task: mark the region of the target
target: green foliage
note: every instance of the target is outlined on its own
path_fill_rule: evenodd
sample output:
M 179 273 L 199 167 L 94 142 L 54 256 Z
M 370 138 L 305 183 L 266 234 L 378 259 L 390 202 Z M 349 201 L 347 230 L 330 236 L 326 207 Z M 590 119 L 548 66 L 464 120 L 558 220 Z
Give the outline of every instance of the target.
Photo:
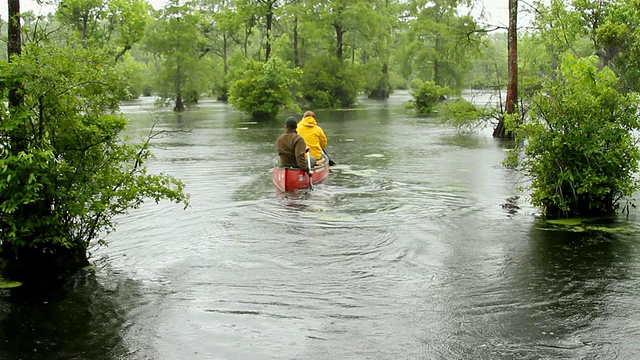
M 106 16 L 106 26 L 108 30 L 108 40 L 114 44 L 123 53 L 129 50 L 135 44 L 142 40 L 146 27 L 151 21 L 150 13 L 152 8 L 146 0 L 108 0 L 108 6 Z
M 336 59 L 328 58 L 317 58 L 306 63 L 304 69 L 302 85 L 302 96 L 309 106 L 315 108 L 330 108 L 351 107 L 357 102 L 358 89 L 362 88 L 364 79 L 356 68 Z
M 183 194 L 184 184 L 168 175 L 147 173 L 143 163 L 151 157 L 147 142 L 133 145 L 122 140 L 120 133 L 126 125 L 126 119 L 116 113 L 119 102 L 125 95 L 123 79 L 114 69 L 103 64 L 114 61 L 109 54 L 77 48 L 29 44 L 24 47 L 24 54 L 11 63 L 0 63 L 0 219 L 0 231 L 2 235 L 2 258 L 14 261 L 22 249 L 55 255 L 62 249 L 69 249 L 84 258 L 89 243 L 114 230 L 113 218 L 139 206 L 148 198 L 158 201 L 165 199 L 177 202 L 187 202 L 187 197 Z M 8 106 L 9 90 L 20 87 L 23 103 L 18 107 Z M 10 247 L 16 254 L 5 252 Z
M 127 92 L 124 99 L 135 99 L 142 95 L 146 88 L 147 90 L 150 86 L 148 75 L 150 75 L 145 66 L 144 63 L 136 62 L 129 54 L 122 56 L 120 61 L 116 64 L 116 68 L 126 82 L 126 88 Z
M 131 49 L 138 42 L 143 38 L 145 28 L 150 20 L 151 5 L 146 0 L 61 0 L 54 17 L 63 25 L 71 29 L 70 40 L 80 40 L 85 47 L 109 48 L 116 60 Z
M 486 125 L 490 114 L 486 111 L 463 99 L 453 100 L 442 103 L 438 106 L 439 114 L 442 123 L 452 126 L 461 131 L 471 131 Z
M 637 112 L 639 102 L 635 95 L 617 93 L 619 81 L 609 68 L 598 71 L 596 57 L 578 59 L 567 57 L 553 79 L 544 83 L 544 90 L 534 96 L 530 121 L 520 126 L 517 132 L 519 148 L 525 147 L 521 163 L 523 170 L 531 177 L 532 203 L 540 208 L 550 218 L 587 216 L 609 214 L 614 212 L 620 199 L 633 194 L 639 187 L 634 175 L 637 171 L 640 152 L 632 133 L 640 128 Z
M 493 34 L 482 40 L 483 56 L 473 63 L 473 66 L 467 75 L 467 87 L 475 89 L 493 89 L 504 88 L 507 83 L 507 75 L 508 65 L 507 60 L 508 56 L 507 49 L 507 37 L 505 32 Z
M 104 30 L 104 27 L 100 25 L 100 19 L 106 16 L 106 0 L 62 0 L 59 5 L 55 14 L 56 19 L 61 23 L 70 26 L 74 31 L 78 40 L 79 38 L 86 47 L 88 43 L 95 44 L 103 44 L 107 35 Z
M 256 61 L 251 59 L 247 60 L 245 68 L 236 73 L 229 90 L 229 101 L 234 107 L 251 115 L 255 118 L 271 118 L 285 109 L 298 110 L 294 102 L 295 98 L 291 90 L 294 85 L 299 81 L 300 69 L 291 69 L 286 62 L 276 57 L 272 57 L 265 63 Z
M 605 64 L 610 66 L 620 78 L 622 87 L 629 91 L 636 91 L 640 90 L 640 50 L 637 45 L 640 41 L 640 14 L 638 10 L 640 3 L 638 0 L 622 0 L 607 5 L 610 7 L 607 11 L 601 10 L 607 15 L 604 22 L 595 30 L 595 40 L 599 47 L 599 54 Z
M 446 95 L 452 92 L 446 87 L 440 86 L 431 81 L 426 81 L 428 82 L 420 83 L 412 88 L 411 93 L 414 99 L 408 103 L 408 107 L 415 109 L 418 113 L 425 114 L 433 113 L 439 101 L 443 99 L 445 95 Z
M 434 81 L 437 85 L 446 86 L 458 90 L 464 88 L 465 77 L 471 68 L 473 57 L 480 57 L 481 40 L 483 33 L 477 23 L 471 16 L 460 14 L 461 5 L 470 6 L 470 1 L 449 0 L 433 1 L 417 0 L 407 10 L 407 30 L 398 37 L 400 47 L 397 55 L 404 73 L 407 78 L 415 77 L 424 81 Z
M 189 4 L 180 5 L 179 1 L 172 0 L 168 2 L 158 14 L 158 18 L 148 29 L 145 43 L 146 49 L 156 55 L 157 75 L 154 80 L 155 87 L 160 97 L 159 103 L 168 105 L 175 100 L 175 110 L 183 110 L 183 101 L 188 104 L 196 101 L 199 95 L 208 92 L 210 80 L 214 75 L 209 71 L 211 59 L 203 57 L 203 50 L 206 46 L 206 40 L 203 36 L 202 31 L 203 14 L 195 9 Z

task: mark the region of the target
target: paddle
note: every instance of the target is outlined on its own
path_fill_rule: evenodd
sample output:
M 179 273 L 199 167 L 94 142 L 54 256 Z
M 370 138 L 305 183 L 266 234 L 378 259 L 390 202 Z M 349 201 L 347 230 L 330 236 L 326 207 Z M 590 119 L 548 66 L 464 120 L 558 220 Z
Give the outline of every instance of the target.
M 311 169 L 311 163 L 309 151 L 309 148 L 307 148 L 306 151 L 308 168 L 309 184 L 311 190 L 313 190 L 312 176 Z
M 323 155 L 327 158 L 330 166 L 334 166 L 337 164 L 331 159 L 330 159 L 328 155 L 324 149 L 322 149 L 322 151 Z

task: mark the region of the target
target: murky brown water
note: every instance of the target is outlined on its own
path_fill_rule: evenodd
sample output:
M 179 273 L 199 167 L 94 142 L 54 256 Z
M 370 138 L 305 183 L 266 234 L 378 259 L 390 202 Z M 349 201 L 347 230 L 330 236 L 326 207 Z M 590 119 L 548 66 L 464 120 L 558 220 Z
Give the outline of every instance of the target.
M 157 140 L 152 170 L 172 173 L 186 182 L 193 201 L 186 211 L 173 203 L 149 204 L 120 220 L 120 229 L 109 237 L 110 245 L 93 253 L 99 270 L 50 289 L 3 291 L 0 298 L 0 359 L 556 359 L 632 359 L 640 357 L 640 263 L 637 214 L 612 220 L 629 228 L 625 233 L 543 231 L 523 197 L 514 202 L 520 209 L 503 208 L 524 181 L 518 174 L 499 165 L 505 154 L 502 145 L 490 137 L 490 131 L 464 136 L 438 124 L 436 119 L 416 117 L 402 108 L 409 96 L 398 93 L 386 102 L 364 100 L 361 108 L 343 111 L 315 111 L 330 140 L 329 153 L 338 164 L 327 181 L 311 192 L 278 195 L 269 174 L 276 158 L 273 146 L 285 116 L 271 123 L 254 123 L 225 104 L 203 101 L 198 108 L 181 115 L 161 111 L 160 130 L 185 130 Z M 124 104 L 123 110 L 132 119 L 131 134 L 146 134 L 151 121 L 147 108 L 154 112 L 150 98 Z

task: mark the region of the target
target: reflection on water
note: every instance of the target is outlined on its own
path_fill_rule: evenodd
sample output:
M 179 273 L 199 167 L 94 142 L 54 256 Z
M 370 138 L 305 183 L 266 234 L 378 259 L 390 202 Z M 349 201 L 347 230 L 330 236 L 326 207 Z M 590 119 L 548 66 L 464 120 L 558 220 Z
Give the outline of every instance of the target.
M 123 338 L 125 333 L 132 325 L 131 310 L 140 305 L 141 294 L 137 285 L 134 281 L 111 276 L 97 276 L 90 272 L 83 272 L 62 283 L 36 288 L 18 288 L 5 292 L 0 300 L 0 345 L 0 358 L 5 359 L 109 359 L 124 358 L 136 350 L 135 344 L 126 344 Z
M 384 101 L 363 99 L 360 109 L 315 112 L 329 139 L 329 153 L 337 163 L 327 180 L 313 188 L 291 193 L 279 193 L 272 183 L 271 170 L 276 161 L 274 142 L 288 113 L 273 121 L 256 122 L 218 101 L 203 101 L 182 115 L 155 109 L 159 130 L 180 130 L 154 141 L 156 159 L 149 163 L 151 171 L 172 173 L 184 180 L 193 200 L 188 210 L 171 203 L 149 204 L 119 220 L 119 230 L 109 237 L 110 246 L 99 251 L 114 271 L 98 270 L 92 280 L 77 280 L 46 302 L 28 302 L 8 291 L 1 299 L 3 337 L 17 345 L 0 347 L 0 358 L 24 358 L 35 347 L 35 358 L 220 359 L 470 359 L 636 358 L 639 354 L 640 316 L 635 310 L 640 276 L 635 214 L 615 221 L 629 225 L 630 231 L 617 233 L 548 231 L 538 229 L 533 209 L 515 189 L 524 181 L 518 173 L 500 166 L 509 145 L 491 138 L 489 128 L 477 134 L 462 134 L 438 125 L 437 119 L 414 116 L 403 108 L 409 94 L 399 93 Z M 145 109 L 152 101 L 144 99 L 125 104 L 123 109 L 132 120 L 128 132 L 133 136 L 147 134 L 153 118 Z M 475 102 L 489 101 L 477 95 Z

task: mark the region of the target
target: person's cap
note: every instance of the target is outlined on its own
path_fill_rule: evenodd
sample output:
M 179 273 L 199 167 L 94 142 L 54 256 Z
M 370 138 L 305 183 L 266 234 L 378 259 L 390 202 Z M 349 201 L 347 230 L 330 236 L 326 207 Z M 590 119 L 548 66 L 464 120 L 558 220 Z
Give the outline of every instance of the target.
M 315 116 L 314 112 L 310 111 L 306 111 L 303 116 L 303 118 L 310 117 L 308 116 L 313 117 L 315 118 Z
M 297 127 L 297 123 L 296 119 L 292 116 L 291 116 L 287 118 L 285 122 L 285 126 L 293 128 Z

